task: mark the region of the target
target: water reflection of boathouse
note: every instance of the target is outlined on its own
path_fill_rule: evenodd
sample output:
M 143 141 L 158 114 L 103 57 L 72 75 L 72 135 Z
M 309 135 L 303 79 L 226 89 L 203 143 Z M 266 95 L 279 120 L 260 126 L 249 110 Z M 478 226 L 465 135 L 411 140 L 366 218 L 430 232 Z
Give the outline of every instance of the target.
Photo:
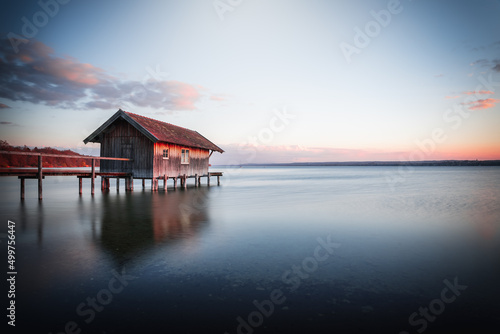
M 102 247 L 108 251 L 119 262 L 124 262 L 160 243 L 172 243 L 179 239 L 187 240 L 197 238 L 209 221 L 206 203 L 208 199 L 209 188 L 197 188 L 189 191 L 181 191 L 165 193 L 135 192 L 117 196 L 112 194 L 103 196 L 102 201 L 102 213 L 100 221 L 100 236 L 96 236 Z

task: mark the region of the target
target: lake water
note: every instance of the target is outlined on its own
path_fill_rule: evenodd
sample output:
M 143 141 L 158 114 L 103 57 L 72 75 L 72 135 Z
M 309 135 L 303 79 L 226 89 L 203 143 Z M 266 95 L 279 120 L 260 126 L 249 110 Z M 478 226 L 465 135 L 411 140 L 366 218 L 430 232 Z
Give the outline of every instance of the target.
M 398 174 L 398 167 L 269 167 L 232 169 L 220 167 L 213 170 L 225 172 L 220 186 L 193 187 L 191 179 L 187 189 L 152 192 L 147 181 L 145 191 L 137 180 L 133 192 L 125 192 L 123 181 L 118 193 L 112 180 L 110 192 L 90 195 L 89 180 L 84 180 L 83 196 L 79 196 L 77 177 L 47 177 L 44 181 L 44 200 L 37 201 L 36 180 L 26 180 L 26 200 L 19 200 L 19 181 L 13 177 L 1 177 L 1 245 L 5 263 L 7 259 L 7 220 L 15 221 L 16 240 L 16 333 L 320 333 L 497 333 L 500 320 L 500 167 L 415 167 L 411 173 Z M 2 292 L 4 309 L 9 302 Z M 398 183 L 387 182 L 397 175 Z

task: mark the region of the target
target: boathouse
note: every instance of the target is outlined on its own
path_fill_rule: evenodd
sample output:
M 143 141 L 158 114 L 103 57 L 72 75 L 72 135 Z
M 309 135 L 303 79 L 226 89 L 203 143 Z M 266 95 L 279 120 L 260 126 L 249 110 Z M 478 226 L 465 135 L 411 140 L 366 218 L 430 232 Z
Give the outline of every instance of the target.
M 171 178 L 175 179 L 179 178 L 185 183 L 186 177 L 195 177 L 197 182 L 201 176 L 210 176 L 208 171 L 209 165 L 209 159 L 213 152 L 224 153 L 222 149 L 196 131 L 191 130 L 164 122 L 124 111 L 120 109 L 84 140 L 85 144 L 89 142 L 100 143 L 100 157 L 130 158 L 134 161 L 123 161 L 101 160 L 100 172 L 108 173 L 113 172 L 129 172 L 134 179 L 150 179 L 154 180 Z

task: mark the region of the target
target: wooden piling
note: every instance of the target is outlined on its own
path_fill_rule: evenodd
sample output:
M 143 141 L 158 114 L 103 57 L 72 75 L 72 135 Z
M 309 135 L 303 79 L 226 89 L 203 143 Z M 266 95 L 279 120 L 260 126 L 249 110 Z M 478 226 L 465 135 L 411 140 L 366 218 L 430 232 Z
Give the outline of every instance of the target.
M 183 176 L 184 181 L 183 184 L 183 188 L 186 189 L 187 187 L 187 177 L 185 173 Z
M 220 186 L 220 175 L 217 175 L 217 185 Z
M 145 180 L 143 177 L 142 182 L 142 188 L 145 189 Z
M 82 195 L 82 177 L 78 177 L 79 181 L 79 195 Z
M 198 187 L 198 181 L 199 183 L 198 175 L 199 174 L 195 174 L 195 187 Z
M 164 191 L 167 192 L 167 186 L 168 176 L 166 175 L 164 175 L 164 180 L 163 178 L 164 182 L 163 180 L 164 184 Z
M 210 173 L 208 173 L 207 178 L 207 186 L 210 186 Z
M 109 191 L 110 189 L 110 178 L 108 177 L 102 177 L 103 185 L 104 189 L 102 190 L 106 191 Z
M 92 159 L 92 163 L 91 180 L 91 195 L 94 196 L 95 192 L 95 159 Z
M 118 178 L 120 177 L 116 178 L 116 187 L 117 193 L 119 191 L 120 183 L 120 178 Z
M 42 183 L 43 177 L 42 166 L 43 162 L 42 159 L 42 155 L 39 155 L 38 158 L 38 194 L 39 200 L 42 200 L 43 198 L 43 192 Z

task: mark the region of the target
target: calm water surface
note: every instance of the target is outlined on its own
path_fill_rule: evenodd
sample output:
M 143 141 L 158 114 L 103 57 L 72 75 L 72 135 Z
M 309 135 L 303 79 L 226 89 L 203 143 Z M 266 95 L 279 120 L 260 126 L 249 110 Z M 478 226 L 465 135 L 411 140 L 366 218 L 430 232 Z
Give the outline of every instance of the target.
M 20 202 L 18 178 L 1 177 L 2 254 L 6 257 L 6 227 L 8 218 L 16 223 L 16 332 L 49 333 L 309 333 L 497 333 L 500 322 L 500 167 L 417 167 L 392 189 L 386 177 L 397 173 L 398 167 L 294 167 L 289 168 L 214 168 L 225 173 L 220 187 L 214 186 L 153 193 L 136 181 L 134 193 L 125 193 L 123 181 L 118 193 L 112 181 L 111 192 L 91 196 L 88 181 L 80 198 L 76 177 L 47 177 L 44 182 L 44 200 L 37 201 L 36 181 L 27 179 L 26 200 Z

